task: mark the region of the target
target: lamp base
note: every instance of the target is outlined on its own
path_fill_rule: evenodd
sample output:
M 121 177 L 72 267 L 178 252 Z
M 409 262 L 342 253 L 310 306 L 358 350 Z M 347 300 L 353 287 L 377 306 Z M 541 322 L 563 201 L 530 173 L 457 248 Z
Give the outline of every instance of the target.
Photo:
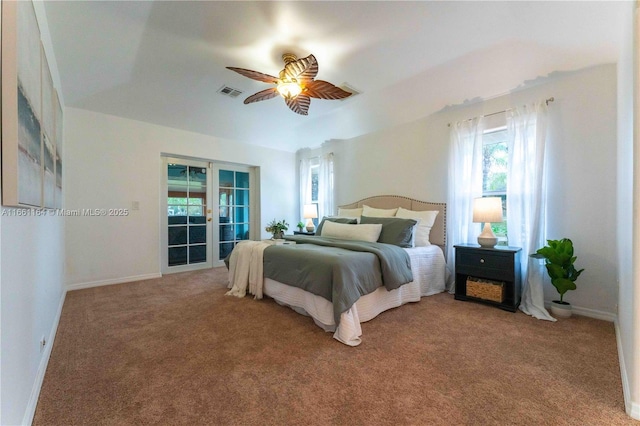
M 497 244 L 498 240 L 491 228 L 490 223 L 486 222 L 484 226 L 482 233 L 477 237 L 478 244 L 484 248 L 493 248 Z
M 308 220 L 306 224 L 306 231 L 310 233 L 310 232 L 314 232 L 315 228 L 315 226 L 313 223 L 312 219 L 308 219 Z
M 477 239 L 479 245 L 484 248 L 492 248 L 496 245 L 498 241 L 497 237 L 492 237 L 494 238 L 488 237 L 480 237 L 480 235 Z

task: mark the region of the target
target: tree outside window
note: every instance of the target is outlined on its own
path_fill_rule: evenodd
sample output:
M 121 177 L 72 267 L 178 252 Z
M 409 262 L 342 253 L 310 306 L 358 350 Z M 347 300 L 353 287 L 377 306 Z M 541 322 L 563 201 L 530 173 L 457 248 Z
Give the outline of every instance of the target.
M 507 244 L 507 220 L 506 201 L 507 179 L 508 148 L 507 143 L 507 130 L 503 128 L 487 130 L 483 136 L 483 197 L 500 197 L 502 200 L 503 216 L 504 220 L 499 223 L 492 223 L 491 226 L 493 231 L 499 240 L 499 244 Z

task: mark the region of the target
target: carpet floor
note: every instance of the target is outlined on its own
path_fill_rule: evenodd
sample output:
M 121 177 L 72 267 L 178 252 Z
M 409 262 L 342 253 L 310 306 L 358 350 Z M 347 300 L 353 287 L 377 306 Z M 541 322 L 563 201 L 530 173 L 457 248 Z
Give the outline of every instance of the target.
M 438 294 L 384 313 L 363 325 L 363 344 L 354 348 L 341 344 L 307 318 L 268 299 L 226 297 L 226 268 L 169 275 L 158 279 L 68 292 L 34 418 L 34 425 L 138 425 L 145 424 L 198 425 L 506 425 L 615 425 L 638 424 L 625 414 L 613 323 L 578 316 L 552 323 L 474 303 L 457 301 L 449 294 Z

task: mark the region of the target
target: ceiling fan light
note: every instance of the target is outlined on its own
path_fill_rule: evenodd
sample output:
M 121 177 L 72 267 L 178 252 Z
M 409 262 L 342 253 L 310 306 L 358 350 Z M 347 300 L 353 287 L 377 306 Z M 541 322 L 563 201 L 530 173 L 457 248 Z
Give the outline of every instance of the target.
M 302 89 L 298 83 L 294 82 L 282 82 L 277 85 L 277 90 L 280 94 L 282 96 L 286 99 L 290 99 L 294 98 L 302 92 Z

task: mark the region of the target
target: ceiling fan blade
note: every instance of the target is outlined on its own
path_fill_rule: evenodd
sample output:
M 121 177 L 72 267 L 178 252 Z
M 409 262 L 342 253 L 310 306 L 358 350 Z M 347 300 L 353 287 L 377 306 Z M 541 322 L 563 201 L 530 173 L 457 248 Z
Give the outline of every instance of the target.
M 310 98 L 306 95 L 300 94 L 294 98 L 288 99 L 285 98 L 285 101 L 288 107 L 293 111 L 301 115 L 308 115 L 308 111 L 310 104 Z
M 315 98 L 324 99 L 342 99 L 351 96 L 352 93 L 346 91 L 336 86 L 331 83 L 321 80 L 315 80 L 306 83 L 304 93 L 308 96 Z
M 270 99 L 279 95 L 276 88 L 270 88 L 256 93 L 248 97 L 244 100 L 244 104 L 247 104 L 261 101 Z
M 295 61 L 290 62 L 286 64 L 284 69 L 285 75 L 292 79 L 305 80 L 311 80 L 316 77 L 318 70 L 318 64 L 316 58 L 312 55 L 307 56 L 309 57 L 299 59 Z
M 228 69 L 236 72 L 246 77 L 259 81 L 269 83 L 276 83 L 278 79 L 276 77 L 266 74 L 251 70 L 241 68 L 229 67 L 225 67 Z

